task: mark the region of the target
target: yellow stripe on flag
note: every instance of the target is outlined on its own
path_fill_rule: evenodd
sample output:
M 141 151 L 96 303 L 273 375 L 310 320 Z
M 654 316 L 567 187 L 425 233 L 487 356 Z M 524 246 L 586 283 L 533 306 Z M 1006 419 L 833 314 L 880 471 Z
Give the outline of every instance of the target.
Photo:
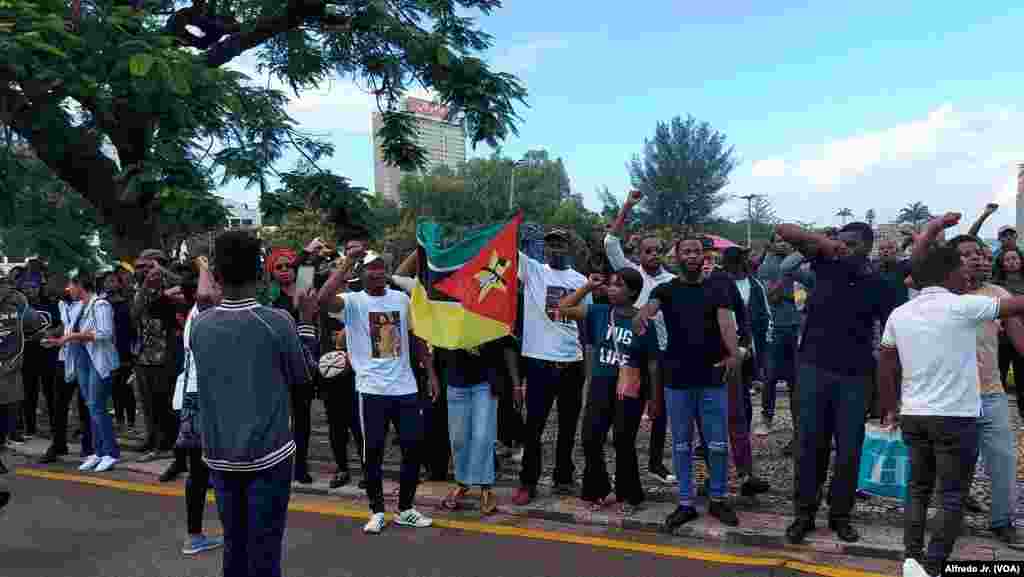
M 436 347 L 448 349 L 469 349 L 500 338 L 510 334 L 510 327 L 495 320 L 468 311 L 458 302 L 433 301 L 429 299 L 422 284 L 417 282 L 412 294 L 412 316 L 411 325 L 415 335 Z

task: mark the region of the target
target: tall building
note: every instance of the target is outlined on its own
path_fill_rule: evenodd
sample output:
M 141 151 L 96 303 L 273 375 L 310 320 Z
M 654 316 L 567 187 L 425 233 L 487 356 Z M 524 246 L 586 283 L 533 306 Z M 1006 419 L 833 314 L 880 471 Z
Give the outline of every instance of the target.
M 229 229 L 239 229 L 256 230 L 260 228 L 262 223 L 261 214 L 258 207 L 251 207 L 247 204 L 224 199 L 222 203 L 227 210 L 228 214 L 228 222 L 227 224 Z
M 1021 226 L 1024 226 L 1024 162 L 1018 164 L 1017 188 L 1016 201 L 1016 226 L 1018 231 L 1022 230 Z
M 404 100 L 404 110 L 413 113 L 416 119 L 417 136 L 416 143 L 427 151 L 426 173 L 441 165 L 454 169 L 466 159 L 466 139 L 464 125 L 461 118 L 446 120 L 449 111 L 447 107 L 425 100 L 409 97 Z M 382 124 L 381 113 L 373 113 L 372 118 L 372 126 L 374 154 L 374 180 L 375 190 L 389 200 L 399 203 L 399 182 L 408 173 L 385 162 L 377 134 Z

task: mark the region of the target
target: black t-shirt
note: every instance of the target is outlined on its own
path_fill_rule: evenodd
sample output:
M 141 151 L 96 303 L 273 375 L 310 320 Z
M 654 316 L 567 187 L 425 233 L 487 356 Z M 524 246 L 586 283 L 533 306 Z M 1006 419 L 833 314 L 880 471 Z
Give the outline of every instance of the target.
M 819 259 L 812 260 L 812 268 L 816 278 L 815 289 L 809 294 L 805 308 L 806 320 L 800 358 L 801 362 L 842 375 L 857 376 L 870 375 L 874 366 L 874 325 L 876 320 L 884 322 L 892 310 L 900 301 L 900 293 L 887 283 L 865 259 L 848 258 L 842 259 Z
M 505 365 L 504 352 L 507 342 L 504 338 L 484 344 L 474 349 L 466 350 L 455 350 L 435 348 L 434 355 L 437 359 L 440 370 L 440 376 L 444 385 L 459 388 L 469 387 L 486 383 L 494 386 L 502 377 L 500 370 Z
M 715 365 L 728 355 L 721 334 L 717 314 L 719 309 L 735 310 L 733 291 L 737 290 L 730 279 L 715 274 L 698 284 L 691 284 L 678 277 L 667 283 L 659 285 L 652 291 L 651 299 L 657 299 L 665 319 L 668 338 L 663 364 L 665 368 L 665 387 L 679 389 L 715 386 L 722 386 L 721 378 L 716 378 Z

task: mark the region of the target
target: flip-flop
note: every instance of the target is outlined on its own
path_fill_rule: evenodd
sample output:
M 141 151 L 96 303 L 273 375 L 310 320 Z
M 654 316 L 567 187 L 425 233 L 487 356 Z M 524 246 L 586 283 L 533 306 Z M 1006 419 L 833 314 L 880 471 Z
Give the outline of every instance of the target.
M 441 507 L 450 511 L 455 511 L 461 507 L 459 500 L 467 495 L 469 491 L 468 487 L 459 486 L 450 490 L 442 502 Z

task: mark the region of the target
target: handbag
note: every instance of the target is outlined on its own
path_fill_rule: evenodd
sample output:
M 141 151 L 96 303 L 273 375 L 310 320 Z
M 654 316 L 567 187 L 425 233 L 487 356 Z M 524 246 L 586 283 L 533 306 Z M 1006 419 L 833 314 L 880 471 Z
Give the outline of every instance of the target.
M 619 360 L 620 364 L 618 371 L 616 390 L 618 395 L 629 398 L 636 399 L 640 397 L 641 381 L 642 381 L 640 368 L 636 367 L 621 366 L 621 360 Z M 613 345 L 616 359 L 622 359 L 619 350 L 619 346 L 618 339 L 615 334 L 614 318 L 615 312 L 613 307 L 609 312 L 609 333 L 612 334 Z
M 858 480 L 858 489 L 872 495 L 903 500 L 906 498 L 910 469 L 909 451 L 898 430 L 891 431 L 870 426 L 866 431 L 862 451 Z

